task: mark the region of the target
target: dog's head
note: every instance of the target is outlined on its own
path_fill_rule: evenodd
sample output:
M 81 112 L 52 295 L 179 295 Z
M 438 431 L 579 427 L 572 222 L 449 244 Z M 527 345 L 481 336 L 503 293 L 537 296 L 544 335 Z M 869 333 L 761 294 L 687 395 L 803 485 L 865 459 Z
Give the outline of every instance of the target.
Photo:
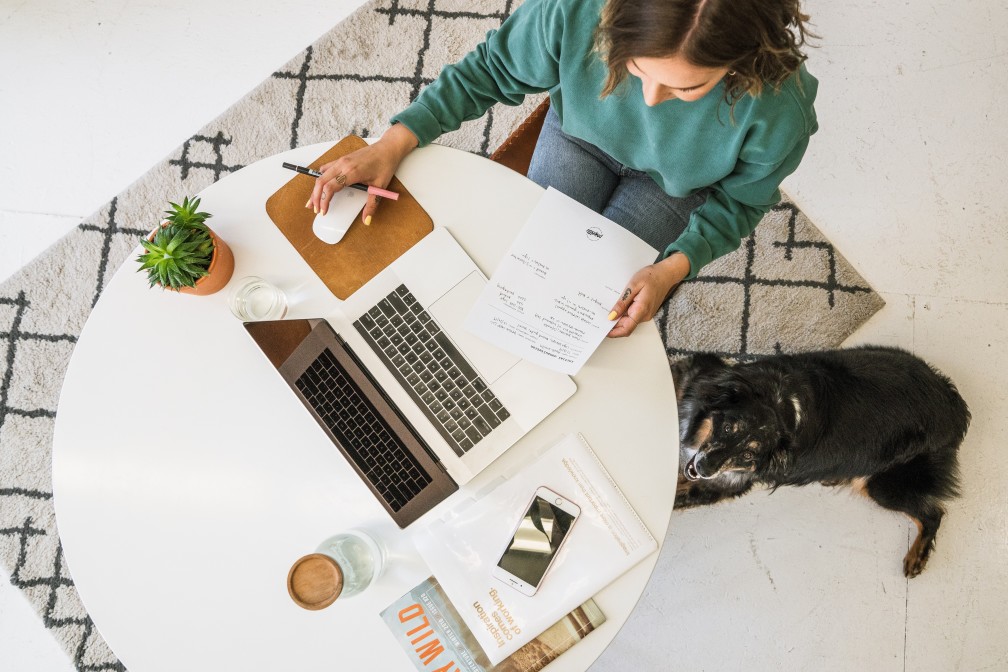
M 730 474 L 743 478 L 756 479 L 785 471 L 790 461 L 790 445 L 798 419 L 798 410 L 788 398 L 782 399 L 782 381 L 778 378 L 748 371 L 743 367 L 724 366 L 708 370 L 690 382 L 680 402 L 680 434 L 684 475 L 690 480 L 708 479 Z

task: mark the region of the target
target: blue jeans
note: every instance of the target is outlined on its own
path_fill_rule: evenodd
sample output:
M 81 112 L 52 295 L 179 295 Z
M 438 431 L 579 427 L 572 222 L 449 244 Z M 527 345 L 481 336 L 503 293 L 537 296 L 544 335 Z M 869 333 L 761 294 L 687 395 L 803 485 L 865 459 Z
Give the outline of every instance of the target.
M 528 177 L 544 188 L 551 186 L 622 226 L 658 249 L 660 259 L 668 245 L 674 242 L 686 228 L 691 212 L 704 203 L 709 191 L 704 189 L 683 199 L 669 195 L 646 173 L 626 167 L 592 144 L 568 135 L 561 130 L 559 119 L 552 106 L 548 112 L 529 167 Z

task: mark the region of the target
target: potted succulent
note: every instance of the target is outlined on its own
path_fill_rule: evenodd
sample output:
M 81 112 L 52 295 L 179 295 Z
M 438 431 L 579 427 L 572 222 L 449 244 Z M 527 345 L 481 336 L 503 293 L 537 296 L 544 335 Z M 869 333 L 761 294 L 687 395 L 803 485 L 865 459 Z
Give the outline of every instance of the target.
M 163 223 L 141 242 L 145 251 L 136 258 L 140 265 L 138 271 L 146 271 L 151 288 L 157 284 L 164 289 L 199 295 L 211 294 L 220 290 L 227 284 L 234 270 L 234 258 L 229 246 L 206 225 L 205 220 L 212 216 L 208 213 L 199 211 L 200 198 L 190 200 L 187 196 L 181 204 L 171 203 Z

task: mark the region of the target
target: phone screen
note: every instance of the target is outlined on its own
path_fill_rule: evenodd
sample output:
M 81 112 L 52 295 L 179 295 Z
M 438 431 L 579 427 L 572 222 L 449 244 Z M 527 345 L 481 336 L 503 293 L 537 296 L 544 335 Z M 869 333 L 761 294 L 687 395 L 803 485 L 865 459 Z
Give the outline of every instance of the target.
M 561 509 L 542 497 L 536 496 L 520 523 L 511 541 L 498 563 L 499 567 L 532 586 L 537 587 L 570 529 L 574 519 L 573 515 Z

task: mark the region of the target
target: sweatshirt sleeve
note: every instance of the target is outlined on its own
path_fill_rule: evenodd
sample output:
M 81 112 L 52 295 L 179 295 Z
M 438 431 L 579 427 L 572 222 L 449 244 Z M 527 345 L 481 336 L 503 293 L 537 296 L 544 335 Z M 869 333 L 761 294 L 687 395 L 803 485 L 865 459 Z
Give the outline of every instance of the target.
M 817 123 L 810 107 L 795 115 L 792 109 L 790 117 L 762 118 L 753 123 L 747 134 L 734 169 L 731 173 L 712 186 L 706 202 L 692 213 L 686 231 L 663 253 L 666 257 L 677 251 L 685 254 L 691 264 L 689 278 L 693 278 L 705 264 L 738 248 L 743 238 L 749 236 L 763 217 L 781 198 L 779 187 L 782 181 L 796 170 L 806 151 L 810 137 L 817 129 Z
M 456 63 L 445 67 L 436 80 L 426 87 L 411 105 L 391 119 L 391 123 L 402 123 L 418 137 L 420 146 L 425 146 L 442 134 L 458 129 L 463 122 L 481 117 L 496 102 L 512 105 L 520 104 L 526 95 L 549 90 L 558 85 L 560 48 L 565 20 L 563 3 L 540 0 L 528 0 L 506 19 L 499 29 L 489 31 L 485 41 Z

